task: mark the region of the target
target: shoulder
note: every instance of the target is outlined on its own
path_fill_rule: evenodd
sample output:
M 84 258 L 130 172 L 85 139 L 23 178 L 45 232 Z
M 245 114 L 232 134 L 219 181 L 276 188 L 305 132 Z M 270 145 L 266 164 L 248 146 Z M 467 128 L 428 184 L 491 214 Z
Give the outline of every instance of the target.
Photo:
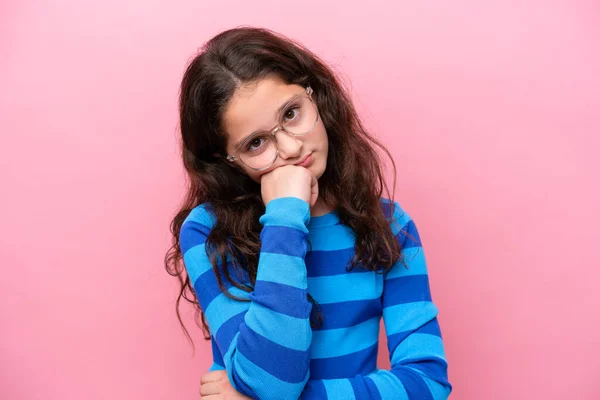
M 179 235 L 179 244 L 184 264 L 191 282 L 195 282 L 208 271 L 213 271 L 212 262 L 206 247 L 207 238 L 216 223 L 216 218 L 209 203 L 203 203 L 193 208 L 183 222 Z M 202 281 L 204 285 L 218 285 L 213 272 L 204 276 L 210 277 Z M 227 261 L 231 260 L 228 254 Z
M 380 203 L 383 213 L 390 222 L 390 226 L 393 233 L 401 244 L 403 248 L 408 247 L 421 246 L 421 239 L 415 223 L 409 213 L 396 201 L 393 202 L 389 199 L 385 198 L 381 198 Z
M 212 211 L 212 205 L 207 202 L 194 207 L 185 219 L 181 227 L 180 236 L 180 245 L 182 253 L 184 253 L 193 246 L 203 243 L 215 224 L 216 222 L 216 218 Z
M 412 221 L 412 217 L 408 213 L 398 202 L 381 196 L 380 201 L 380 207 L 385 217 L 385 218 L 389 220 L 393 228 L 395 225 L 399 225 L 400 229 L 406 226 Z M 398 227 L 394 232 L 395 234 L 398 230 Z
M 183 226 L 187 223 L 199 223 L 204 225 L 210 228 L 212 228 L 216 222 L 216 218 L 213 212 L 213 208 L 210 202 L 206 202 L 200 204 L 193 208 L 189 214 L 184 221 Z

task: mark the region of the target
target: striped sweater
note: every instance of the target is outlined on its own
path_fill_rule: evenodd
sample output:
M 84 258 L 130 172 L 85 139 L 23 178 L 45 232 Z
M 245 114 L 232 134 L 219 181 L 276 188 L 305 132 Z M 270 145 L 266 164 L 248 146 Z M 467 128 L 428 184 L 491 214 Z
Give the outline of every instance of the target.
M 437 315 L 438 311 L 431 298 L 425 258 L 416 225 L 397 202 L 381 199 L 382 210 L 389 220 L 393 213 L 395 222 L 390 225 L 404 252 L 405 266 L 400 260 L 385 274 L 368 271 L 360 267 L 347 271 L 346 266 L 354 254 L 354 236 L 352 230 L 341 223 L 336 211 L 317 217 L 311 217 L 308 203 L 296 197 L 286 197 L 271 200 L 259 220 L 262 226 L 258 270 L 253 291 L 249 293 L 234 287 L 220 273 L 224 286 L 231 294 L 251 301 L 245 302 L 230 299 L 221 292 L 207 254 L 205 240 L 216 220 L 208 203 L 195 207 L 181 226 L 180 243 L 185 267 L 211 331 L 213 364 L 210 370 L 226 369 L 230 382 L 237 391 L 255 399 L 446 399 L 452 389 L 447 378 L 447 364 Z M 380 321 L 383 316 L 391 365 L 390 371 L 376 367 Z M 322 326 L 310 328 L 311 304 L 307 299 L 307 293 L 311 294 L 320 306 L 324 320 Z M 238 282 L 249 282 L 246 272 L 237 275 Z M 231 259 L 228 255 L 226 267 L 233 271 Z

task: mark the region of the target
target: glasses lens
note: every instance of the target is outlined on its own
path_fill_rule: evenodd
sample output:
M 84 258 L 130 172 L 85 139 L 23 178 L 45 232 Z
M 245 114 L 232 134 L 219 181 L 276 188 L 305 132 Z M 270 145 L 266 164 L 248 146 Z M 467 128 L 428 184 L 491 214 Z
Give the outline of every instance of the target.
M 300 96 L 291 102 L 283 111 L 281 115 L 280 125 L 284 127 L 285 131 L 294 135 L 304 135 L 310 133 L 316 124 L 318 115 L 315 105 L 307 96 Z
M 276 159 L 277 151 L 273 136 L 268 133 L 260 133 L 251 137 L 240 146 L 239 151 L 240 160 L 249 167 L 258 169 L 263 168 L 271 164 Z

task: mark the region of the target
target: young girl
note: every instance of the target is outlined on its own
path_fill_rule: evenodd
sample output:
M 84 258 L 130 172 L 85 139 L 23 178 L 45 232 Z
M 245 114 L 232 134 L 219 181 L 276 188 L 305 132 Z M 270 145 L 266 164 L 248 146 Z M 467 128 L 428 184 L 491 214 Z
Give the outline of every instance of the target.
M 266 29 L 240 28 L 224 31 L 209 41 L 189 65 L 181 83 L 180 116 L 183 161 L 190 179 L 186 202 L 171 224 L 174 243 L 167 256 L 168 269 L 182 284 L 177 306 L 182 296 L 199 307 L 206 339 L 211 339 L 214 364 L 201 380 L 200 398 L 316 399 L 446 399 L 451 391 L 436 306 L 432 303 L 424 254 L 414 221 L 389 194 L 375 146 L 389 152 L 364 129 L 348 95 L 328 66 L 305 47 Z M 378 369 L 376 363 L 381 316 L 384 320 L 392 369 Z

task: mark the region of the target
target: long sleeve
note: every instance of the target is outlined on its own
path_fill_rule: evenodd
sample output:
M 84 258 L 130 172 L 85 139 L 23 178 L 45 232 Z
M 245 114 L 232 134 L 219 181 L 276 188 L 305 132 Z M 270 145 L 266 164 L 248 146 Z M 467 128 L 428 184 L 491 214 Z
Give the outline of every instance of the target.
M 260 235 L 261 245 L 256 281 L 253 292 L 247 293 L 227 283 L 226 278 L 222 279 L 228 291 L 235 296 L 248 298 L 250 302 L 242 302 L 228 298 L 220 290 L 205 248 L 206 237 L 214 223 L 212 216 L 203 206 L 195 209 L 182 226 L 180 239 L 185 266 L 211 331 L 214 363 L 210 370 L 226 369 L 230 382 L 238 392 L 255 399 L 279 399 L 299 397 L 309 377 L 310 355 L 309 351 L 312 335 L 310 324 L 311 303 L 307 299 L 307 276 L 304 258 L 308 248 L 308 234 L 307 225 L 310 219 L 310 211 L 308 203 L 296 197 L 285 197 L 270 201 L 259 220 L 263 227 Z M 226 268 L 231 268 L 229 257 Z
M 438 310 L 432 301 L 424 252 L 415 223 L 406 212 L 405 213 L 395 201 L 394 206 L 394 218 L 399 224 L 392 224 L 392 229 L 404 253 L 406 267 L 400 260 L 384 275 L 384 286 L 382 299 L 384 323 L 386 331 L 391 366 L 390 370 L 378 369 L 371 374 L 344 379 L 309 380 L 301 396 L 302 399 L 333 399 L 337 400 L 356 399 L 385 399 L 436 400 L 447 399 L 452 389 L 447 377 L 447 365 L 440 328 L 437 320 Z

